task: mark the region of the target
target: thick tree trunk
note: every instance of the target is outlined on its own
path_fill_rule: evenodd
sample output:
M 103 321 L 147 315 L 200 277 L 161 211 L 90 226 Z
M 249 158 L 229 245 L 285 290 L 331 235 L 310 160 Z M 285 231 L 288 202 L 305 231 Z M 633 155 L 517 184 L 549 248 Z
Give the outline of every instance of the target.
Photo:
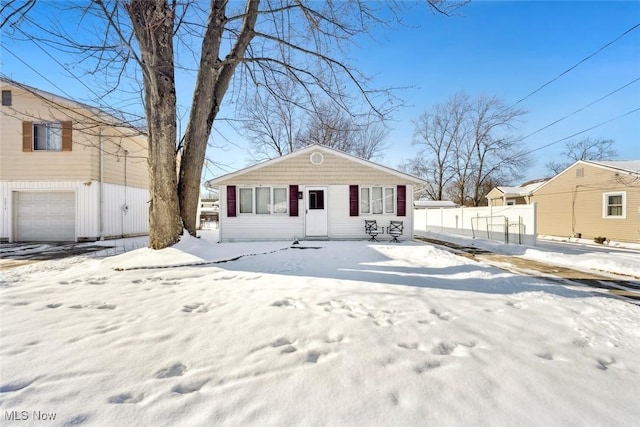
M 175 152 L 176 140 L 176 100 L 173 49 L 173 12 L 164 1 L 132 0 L 126 5 L 140 48 L 145 91 L 145 109 L 149 134 L 148 145 L 149 152 L 148 157 L 151 199 L 149 208 L 150 248 L 161 249 L 175 244 L 181 236 L 182 228 L 177 190 L 176 156 Z
M 196 218 L 199 199 L 202 169 L 208 141 L 212 126 L 236 68 L 243 57 L 250 42 L 254 36 L 253 30 L 256 23 L 259 0 L 247 0 L 242 28 L 231 51 L 223 62 L 219 57 L 221 38 L 226 20 L 225 14 L 226 0 L 213 0 L 206 31 L 203 40 L 200 64 L 188 126 L 185 133 L 183 153 L 181 158 L 178 188 L 182 221 L 187 231 L 192 235 L 196 235 Z

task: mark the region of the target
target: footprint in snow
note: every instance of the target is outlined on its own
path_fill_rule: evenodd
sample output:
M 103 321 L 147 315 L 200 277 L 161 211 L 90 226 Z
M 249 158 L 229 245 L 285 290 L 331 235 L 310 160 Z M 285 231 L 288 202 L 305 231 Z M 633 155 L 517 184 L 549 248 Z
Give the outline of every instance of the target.
M 616 362 L 614 358 L 610 358 L 606 359 L 602 358 L 597 358 L 599 359 L 596 359 L 597 364 L 597 368 L 604 371 L 608 370 L 610 365 L 614 364 Z
M 414 343 L 398 343 L 397 346 L 405 349 L 412 350 L 417 350 L 419 346 L 417 342 L 412 342 Z
M 286 298 L 286 299 L 276 301 L 271 304 L 271 306 L 285 308 L 305 308 L 305 305 L 301 301 L 290 298 Z
M 542 353 L 537 353 L 536 356 L 542 359 L 547 360 L 553 360 L 553 355 L 549 352 L 546 352 Z
M 329 344 L 340 343 L 343 341 L 344 337 L 344 335 L 343 334 L 339 334 L 335 336 L 328 336 L 325 340 L 326 343 Z
M 436 316 L 441 320 L 446 321 L 450 320 L 450 316 L 445 313 L 442 313 L 441 311 L 434 309 L 432 309 L 431 308 L 430 313 Z
M 60 303 L 51 303 L 53 304 L 49 304 L 45 307 L 52 309 L 58 308 L 62 306 L 64 304 Z
M 436 355 L 449 355 L 455 350 L 456 346 L 456 344 L 452 343 L 441 342 L 441 343 L 434 347 L 432 352 Z
M 195 392 L 200 390 L 209 380 L 203 380 L 205 381 L 194 382 L 187 384 L 179 384 L 173 387 L 170 391 L 181 394 L 187 394 Z
M 414 371 L 418 374 L 422 374 L 430 370 L 437 368 L 441 366 L 441 363 L 438 361 L 427 361 L 415 367 L 414 366 Z
M 35 382 L 37 378 L 36 379 L 21 381 L 16 381 L 4 384 L 0 386 L 0 393 L 16 392 L 26 388 Z
M 285 354 L 292 353 L 296 352 L 297 350 L 288 339 L 284 338 L 280 338 L 270 344 L 274 348 L 280 348 L 282 347 L 281 353 Z
M 117 404 L 134 404 L 139 402 L 143 400 L 144 394 L 134 395 L 130 393 L 123 393 L 118 395 L 112 396 L 108 398 L 108 403 Z
M 305 362 L 310 363 L 316 364 L 320 358 L 320 357 L 324 355 L 323 353 L 316 351 L 310 351 L 307 355 Z
M 176 363 L 165 369 L 160 370 L 155 374 L 155 378 L 161 379 L 173 377 L 182 376 L 187 371 L 187 367 L 181 363 Z
M 204 313 L 208 312 L 208 310 L 204 304 L 205 303 L 191 303 L 193 304 L 188 304 L 183 306 L 182 311 L 187 313 L 191 312 Z

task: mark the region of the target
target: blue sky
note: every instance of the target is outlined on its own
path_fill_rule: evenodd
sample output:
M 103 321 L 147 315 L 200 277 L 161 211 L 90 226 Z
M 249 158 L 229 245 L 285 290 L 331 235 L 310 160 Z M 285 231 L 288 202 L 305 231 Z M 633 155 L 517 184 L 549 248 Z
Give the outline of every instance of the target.
M 396 93 L 407 105 L 396 112 L 391 123 L 393 129 L 386 142 L 390 147 L 378 162 L 395 168 L 402 160 L 414 157 L 418 149 L 411 145 L 414 119 L 437 103 L 443 103 L 456 92 L 462 90 L 473 96 L 480 95 L 499 96 L 510 106 L 640 23 L 640 1 L 564 1 L 560 2 L 474 1 L 450 18 L 433 14 L 416 2 L 405 17 L 405 25 L 373 34 L 373 38 L 361 38 L 348 55 L 365 75 L 373 76 L 373 85 L 379 87 L 406 87 Z M 625 85 L 640 77 L 640 26 L 518 105 L 527 111 L 517 133 L 525 136 Z M 52 92 L 76 97 L 91 103 L 89 90 L 68 76 L 64 68 L 29 43 L 16 43 L 3 38 L 1 60 L 2 73 L 18 81 Z M 640 80 L 579 113 L 522 141 L 526 148 L 532 150 L 557 141 L 640 107 Z M 575 137 L 587 137 L 613 139 L 620 159 L 640 159 L 640 110 Z M 248 143 L 225 126 L 218 128 L 233 144 L 221 149 L 211 149 L 207 156 L 224 164 L 224 171 L 245 167 L 251 159 Z M 528 171 L 527 178 L 546 176 L 544 165 L 548 160 L 558 160 L 563 142 L 535 151 L 536 164 Z M 16 59 L 10 52 L 30 57 L 29 64 L 43 75 Z M 223 172 L 216 168 L 207 178 Z M 180 99 L 190 99 L 188 93 Z M 38 6 L 46 8 L 46 1 Z M 56 56 L 64 63 L 66 58 Z

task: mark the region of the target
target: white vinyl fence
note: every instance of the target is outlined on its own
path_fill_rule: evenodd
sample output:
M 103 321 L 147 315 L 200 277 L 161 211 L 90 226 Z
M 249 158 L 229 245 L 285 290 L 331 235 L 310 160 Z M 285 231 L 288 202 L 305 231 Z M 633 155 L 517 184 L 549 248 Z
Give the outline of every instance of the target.
M 505 242 L 511 244 L 536 245 L 536 204 L 528 205 L 502 206 L 479 207 L 473 208 L 468 207 L 452 208 L 414 209 L 414 233 L 418 235 L 427 232 L 447 233 Z

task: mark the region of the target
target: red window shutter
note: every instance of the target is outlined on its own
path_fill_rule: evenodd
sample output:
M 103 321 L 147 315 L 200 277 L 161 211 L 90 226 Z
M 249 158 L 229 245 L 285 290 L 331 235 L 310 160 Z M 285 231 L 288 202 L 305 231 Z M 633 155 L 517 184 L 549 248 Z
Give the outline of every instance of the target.
M 62 121 L 62 146 L 61 151 L 72 151 L 72 121 Z
M 236 217 L 236 211 L 237 213 L 236 204 L 236 186 L 227 186 L 227 217 Z
M 349 188 L 349 202 L 350 216 L 358 216 L 359 214 L 359 205 L 358 194 L 359 188 L 358 190 L 358 185 L 350 185 Z
M 22 152 L 29 152 L 33 151 L 32 146 L 33 148 L 33 122 L 29 121 L 23 121 L 22 124 L 23 137 L 23 141 Z
M 406 186 L 404 185 L 398 185 L 397 188 L 397 216 L 406 216 Z
M 289 188 L 289 216 L 298 216 L 298 185 L 290 185 Z

